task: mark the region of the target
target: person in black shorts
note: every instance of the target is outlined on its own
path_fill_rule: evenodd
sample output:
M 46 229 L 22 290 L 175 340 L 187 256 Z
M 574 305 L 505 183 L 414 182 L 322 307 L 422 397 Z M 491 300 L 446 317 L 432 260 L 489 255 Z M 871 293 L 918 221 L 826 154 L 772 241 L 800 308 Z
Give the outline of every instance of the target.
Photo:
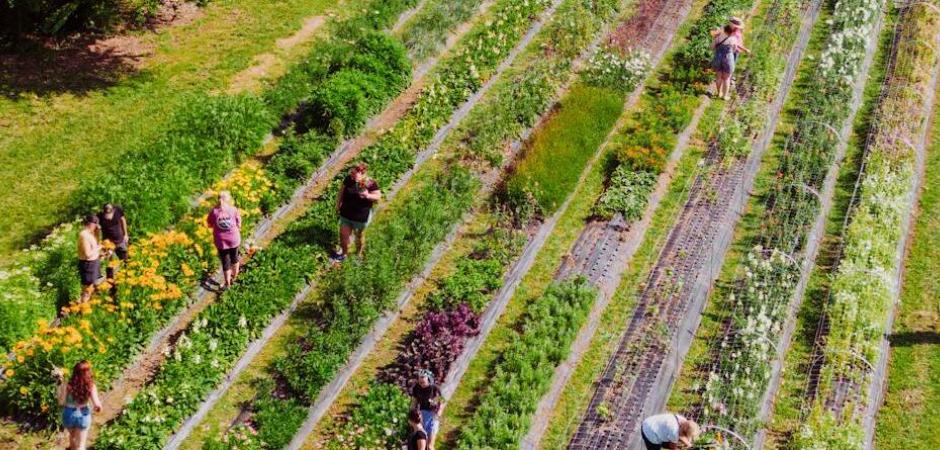
M 365 243 L 363 233 L 370 220 L 374 204 L 381 199 L 381 192 L 377 183 L 367 176 L 367 165 L 361 162 L 352 167 L 348 175 L 344 180 L 337 199 L 337 209 L 339 214 L 340 230 L 340 243 L 341 251 L 333 258 L 339 262 L 344 261 L 348 253 L 351 236 L 355 233 L 357 244 L 357 252 L 359 256 L 363 255 Z
M 108 203 L 104 205 L 98 215 L 102 241 L 110 241 L 114 246 L 113 255 L 117 257 L 119 261 L 127 261 L 129 237 L 127 222 L 122 207 Z M 115 270 L 107 261 L 106 276 L 109 280 L 114 280 Z
M 408 420 L 411 428 L 407 444 L 407 450 L 428 450 L 428 437 L 423 428 L 421 415 L 419 411 L 414 409 L 409 410 Z
M 77 245 L 78 264 L 77 264 L 82 290 L 80 302 L 84 303 L 90 299 L 96 285 L 100 284 L 100 270 L 101 248 L 97 238 L 98 226 L 98 218 L 94 215 L 87 215 L 83 222 L 83 227 L 78 234 Z

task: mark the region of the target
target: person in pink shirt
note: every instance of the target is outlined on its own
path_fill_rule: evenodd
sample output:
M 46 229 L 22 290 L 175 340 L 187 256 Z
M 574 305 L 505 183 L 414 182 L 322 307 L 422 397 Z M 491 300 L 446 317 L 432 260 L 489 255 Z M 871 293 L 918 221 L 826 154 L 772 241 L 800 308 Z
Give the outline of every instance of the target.
M 221 191 L 219 195 L 217 206 L 210 211 L 207 217 L 207 224 L 213 231 L 214 242 L 221 262 L 224 275 L 223 289 L 230 287 L 239 273 L 240 266 L 238 252 L 241 242 L 241 220 L 239 211 L 233 204 L 231 194 L 227 191 Z

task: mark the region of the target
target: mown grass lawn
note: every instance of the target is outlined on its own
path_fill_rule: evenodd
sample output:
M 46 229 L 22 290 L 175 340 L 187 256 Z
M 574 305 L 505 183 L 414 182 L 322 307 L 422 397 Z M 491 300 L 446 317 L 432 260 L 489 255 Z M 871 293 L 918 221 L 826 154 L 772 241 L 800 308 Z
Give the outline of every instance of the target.
M 210 3 L 193 23 L 165 28 L 156 33 L 142 32 L 138 36 L 142 46 L 152 46 L 153 54 L 144 60 L 139 72 L 121 77 L 111 85 L 89 90 L 66 81 L 72 74 L 63 74 L 63 84 L 70 84 L 68 89 L 47 89 L 40 93 L 0 84 L 0 208 L 4 213 L 0 220 L 0 256 L 22 247 L 55 225 L 70 218 L 59 215 L 81 179 L 97 176 L 109 170 L 119 170 L 121 156 L 152 140 L 159 135 L 172 111 L 186 101 L 188 94 L 225 90 L 233 75 L 253 65 L 255 55 L 276 51 L 275 40 L 295 34 L 308 17 L 325 13 L 343 0 L 218 0 Z M 305 45 L 296 45 L 285 58 L 304 54 Z

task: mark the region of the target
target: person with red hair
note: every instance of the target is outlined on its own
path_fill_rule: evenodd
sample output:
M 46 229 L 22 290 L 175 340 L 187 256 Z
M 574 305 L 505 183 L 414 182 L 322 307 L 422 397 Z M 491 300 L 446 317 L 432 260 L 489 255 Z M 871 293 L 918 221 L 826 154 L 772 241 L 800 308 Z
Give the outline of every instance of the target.
M 69 450 L 85 450 L 88 432 L 92 423 L 91 407 L 98 413 L 101 409 L 101 404 L 96 386 L 93 380 L 91 365 L 86 359 L 75 364 L 68 382 L 62 382 L 63 376 L 61 372 L 56 372 L 56 376 L 60 379 L 57 395 L 59 404 L 63 407 L 62 422 L 69 435 Z

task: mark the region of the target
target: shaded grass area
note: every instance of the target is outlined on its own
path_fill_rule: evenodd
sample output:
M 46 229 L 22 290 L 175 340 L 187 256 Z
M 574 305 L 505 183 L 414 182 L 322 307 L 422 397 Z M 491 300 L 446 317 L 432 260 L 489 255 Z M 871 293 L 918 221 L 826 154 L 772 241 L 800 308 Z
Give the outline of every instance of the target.
M 940 304 L 940 279 L 936 276 L 940 269 L 940 260 L 936 256 L 936 250 L 940 244 L 940 134 L 940 109 L 935 108 L 922 191 L 904 269 L 901 304 L 891 338 L 891 349 L 886 396 L 876 421 L 875 448 L 881 450 L 940 449 L 940 436 L 929 431 L 940 426 Z
M 40 235 L 49 227 L 71 218 L 61 216 L 71 193 L 81 182 L 119 168 L 122 155 L 132 152 L 152 141 L 164 131 L 171 112 L 179 108 L 191 94 L 225 90 L 232 75 L 252 65 L 254 56 L 272 50 L 275 40 L 290 35 L 301 27 L 306 17 L 323 13 L 337 4 L 337 0 L 288 0 L 273 2 L 262 0 L 220 0 L 207 7 L 202 17 L 190 24 L 168 28 L 158 33 L 137 35 L 142 45 L 152 47 L 155 53 L 146 59 L 138 72 L 123 77 L 112 86 L 80 93 L 68 91 L 41 96 L 27 91 L 13 97 L 0 97 L 0 186 L 0 207 L 8 213 L 0 221 L 0 255 L 17 249 Z M 297 45 L 290 56 L 304 54 L 307 45 Z

